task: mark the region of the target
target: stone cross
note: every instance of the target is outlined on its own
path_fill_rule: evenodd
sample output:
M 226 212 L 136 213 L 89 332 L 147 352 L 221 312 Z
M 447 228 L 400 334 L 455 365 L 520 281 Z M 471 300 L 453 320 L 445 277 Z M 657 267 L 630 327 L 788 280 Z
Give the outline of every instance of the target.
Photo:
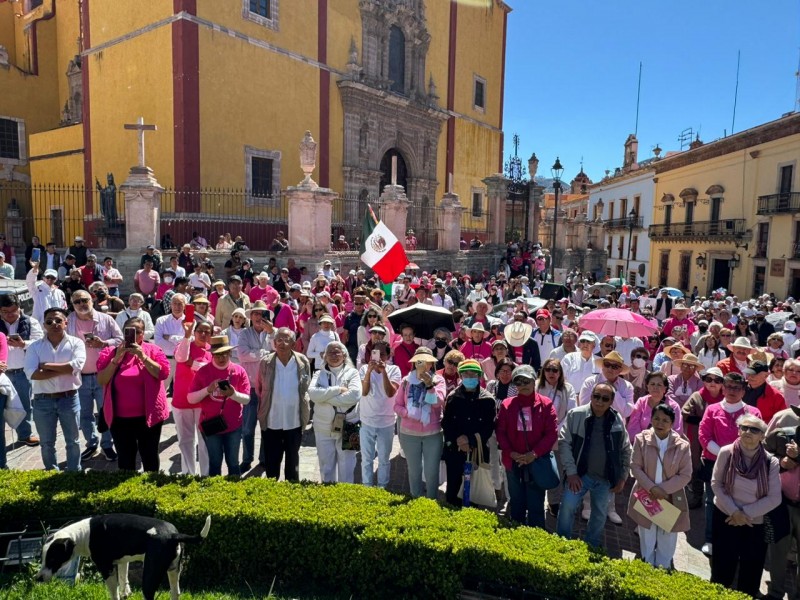
M 144 131 L 153 131 L 157 130 L 156 125 L 149 125 L 144 123 L 143 117 L 139 117 L 136 124 L 125 124 L 123 129 L 137 131 L 138 139 L 138 166 L 142 168 L 146 167 L 145 159 Z
M 397 183 L 397 155 L 392 156 L 391 179 L 391 185 L 396 187 Z

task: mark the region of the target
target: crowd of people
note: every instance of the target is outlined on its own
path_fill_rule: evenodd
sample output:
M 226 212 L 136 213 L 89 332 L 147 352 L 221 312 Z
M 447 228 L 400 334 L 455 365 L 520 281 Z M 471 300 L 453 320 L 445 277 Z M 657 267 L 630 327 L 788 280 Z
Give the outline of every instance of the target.
M 391 293 L 360 269 L 342 273 L 327 260 L 312 275 L 289 259 L 283 267 L 273 257 L 261 269 L 245 256 L 246 246 L 224 248 L 228 260 L 218 271 L 197 239 L 168 256 L 149 246 L 132 278 L 135 290 L 124 303 L 118 294 L 124 278 L 107 256 L 100 265 L 78 237 L 63 260 L 49 244 L 28 262 L 27 284 L 33 298 L 32 316 L 24 314 L 15 295 L 0 295 L 0 388 L 26 411 L 15 432 L 20 443 L 40 446 L 45 469 L 58 469 L 55 434 L 60 426 L 66 445 L 66 469 L 78 470 L 97 457 L 118 462 L 119 469 L 158 471 L 162 424 L 171 416 L 176 426 L 182 474 L 209 475 L 242 475 L 259 465 L 268 477 L 299 480 L 299 450 L 304 430 L 313 429 L 322 482 L 355 482 L 357 452 L 361 452 L 361 484 L 387 487 L 395 434 L 406 461 L 411 496 L 435 498 L 442 483 L 447 504 L 462 506 L 465 463 L 481 460 L 495 491 L 495 503 L 517 522 L 544 529 L 546 511 L 555 517 L 555 533 L 572 538 L 577 512 L 587 523 L 585 542 L 602 547 L 606 521 L 623 525 L 616 498 L 629 489 L 626 514 L 636 526 L 642 559 L 657 567 L 672 568 L 678 533 L 701 525 L 705 530 L 704 553 L 711 557 L 712 580 L 756 595 L 770 548 L 770 596 L 783 598 L 791 539 L 800 539 L 800 375 L 799 304 L 766 295 L 743 302 L 734 297 L 674 299 L 666 290 L 637 291 L 626 287 L 612 295 L 596 295 L 579 272 L 569 273 L 566 298 L 537 299 L 544 278 L 538 268 L 519 270 L 520 248 L 493 273 L 423 272 L 410 268 L 394 282 Z M 641 337 L 619 337 L 582 325 L 595 310 L 614 307 L 639 315 L 650 333 Z M 453 325 L 424 334 L 410 324 L 390 319 L 392 312 L 418 303 L 451 310 Z M 649 512 L 663 503 L 673 506 L 678 516 L 665 525 Z M 703 506 L 704 524 L 690 523 L 689 509 Z M 261 447 L 255 448 L 256 427 L 261 431 Z M 6 466 L 4 443 L 0 466 Z

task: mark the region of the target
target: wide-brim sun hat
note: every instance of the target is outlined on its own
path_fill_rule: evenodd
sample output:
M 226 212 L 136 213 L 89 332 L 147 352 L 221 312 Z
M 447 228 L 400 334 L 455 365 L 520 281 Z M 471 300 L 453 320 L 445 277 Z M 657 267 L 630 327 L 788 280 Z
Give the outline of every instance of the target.
M 425 347 L 417 348 L 414 354 L 411 358 L 409 362 L 412 364 L 422 361 L 429 363 L 435 364 L 437 360 L 430 349 Z
M 746 350 L 750 354 L 756 351 L 749 339 L 743 336 L 737 338 L 732 342 L 727 345 L 727 349 L 733 351 L 734 348 Z
M 687 365 L 691 365 L 701 369 L 706 366 L 693 354 L 689 353 L 680 358 L 673 360 L 673 363 L 680 366 Z
M 606 356 L 602 357 L 597 357 L 594 359 L 594 363 L 597 368 L 602 368 L 603 362 L 610 362 L 621 365 L 620 375 L 623 375 L 629 373 L 629 366 L 625 362 L 622 356 L 616 351 L 610 351 Z
M 218 336 L 213 336 L 210 341 L 210 350 L 211 354 L 220 354 L 234 350 L 234 346 L 229 345 L 229 340 L 227 335 L 220 335 Z
M 506 341 L 513 347 L 521 347 L 530 339 L 533 329 L 531 325 L 525 322 L 516 321 L 509 324 L 504 328 L 503 334 Z

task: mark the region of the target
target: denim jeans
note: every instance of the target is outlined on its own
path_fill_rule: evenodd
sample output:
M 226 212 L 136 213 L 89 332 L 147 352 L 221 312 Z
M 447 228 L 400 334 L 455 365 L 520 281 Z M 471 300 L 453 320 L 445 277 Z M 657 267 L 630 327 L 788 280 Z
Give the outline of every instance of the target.
M 575 512 L 581 507 L 583 497 L 587 492 L 591 492 L 591 514 L 586 533 L 586 543 L 592 546 L 601 547 L 601 541 L 607 516 L 609 491 L 611 487 L 608 481 L 604 479 L 596 479 L 587 475 L 581 476 L 582 486 L 578 493 L 571 491 L 565 481 L 564 489 L 557 521 L 557 534 L 568 539 L 572 538 L 572 534 Z
M 99 434 L 96 427 L 95 410 L 95 404 L 98 412 L 103 411 L 103 389 L 97 382 L 97 374 L 83 374 L 81 386 L 78 391 L 80 402 L 80 429 L 86 442 L 87 448 L 97 447 L 99 439 L 102 449 L 109 449 L 113 447 L 112 437 L 110 431 Z
M 34 397 L 33 404 L 33 418 L 39 435 L 43 462 L 46 470 L 58 470 L 55 445 L 56 437 L 56 426 L 60 423 L 66 444 L 67 470 L 76 471 L 81 470 L 80 457 L 81 453 L 79 435 L 80 404 L 78 394 L 76 393 L 70 396 L 62 398 L 54 398 Z
M 0 469 L 7 469 L 7 453 L 5 439 L 5 422 L 0 420 L 0 431 L 2 434 L 0 441 Z
M 242 434 L 241 427 L 232 431 L 211 436 L 202 435 L 207 448 L 209 464 L 208 476 L 220 475 L 222 462 L 224 456 L 229 475 L 240 475 L 239 460 L 239 452 Z
M 522 482 L 518 476 L 511 470 L 506 470 L 509 493 L 509 507 L 511 519 L 521 524 L 533 527 L 545 528 L 544 503 L 546 491 L 540 488 L 533 482 Z
M 422 473 L 424 468 L 426 484 L 426 497 L 436 499 L 438 494 L 439 474 L 439 466 L 442 454 L 443 442 L 443 436 L 441 432 L 433 434 L 420 436 L 401 433 L 398 434 L 401 447 L 406 457 L 410 490 L 412 497 L 422 497 Z
M 377 486 L 385 489 L 388 485 L 390 478 L 390 457 L 393 443 L 394 431 L 394 424 L 387 427 L 372 427 L 362 423 L 360 431 L 360 437 L 362 468 L 362 483 L 367 486 L 373 486 L 374 461 L 377 455 L 378 464 L 377 475 Z
M 31 384 L 24 371 L 20 371 L 12 372 L 7 371 L 6 373 L 18 394 L 23 407 L 26 411 L 26 417 L 16 429 L 17 440 L 26 440 L 32 436 L 32 425 L 31 392 Z
M 258 424 L 257 415 L 259 399 L 254 386 L 252 385 L 250 395 L 250 402 L 243 406 L 241 433 L 242 459 L 242 463 L 251 463 L 254 461 L 255 439 L 255 432 Z M 265 459 L 263 437 L 259 453 L 259 463 L 264 463 Z

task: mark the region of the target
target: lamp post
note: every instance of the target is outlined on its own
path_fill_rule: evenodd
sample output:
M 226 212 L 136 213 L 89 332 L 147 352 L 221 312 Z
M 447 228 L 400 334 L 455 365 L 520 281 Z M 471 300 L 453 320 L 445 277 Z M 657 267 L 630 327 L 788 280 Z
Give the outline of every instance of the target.
M 636 210 L 632 208 L 628 216 L 629 234 L 629 240 L 627 256 L 625 274 L 625 280 L 627 281 L 630 272 L 629 268 L 630 258 L 632 243 L 632 234 L 637 216 Z M 634 288 L 635 286 L 635 280 L 634 282 Z
M 551 281 L 555 284 L 555 267 L 556 245 L 557 222 L 559 193 L 561 190 L 561 179 L 564 169 L 560 162 L 558 156 L 555 162 L 551 169 L 551 173 L 553 178 L 554 198 L 553 229 L 551 256 Z

